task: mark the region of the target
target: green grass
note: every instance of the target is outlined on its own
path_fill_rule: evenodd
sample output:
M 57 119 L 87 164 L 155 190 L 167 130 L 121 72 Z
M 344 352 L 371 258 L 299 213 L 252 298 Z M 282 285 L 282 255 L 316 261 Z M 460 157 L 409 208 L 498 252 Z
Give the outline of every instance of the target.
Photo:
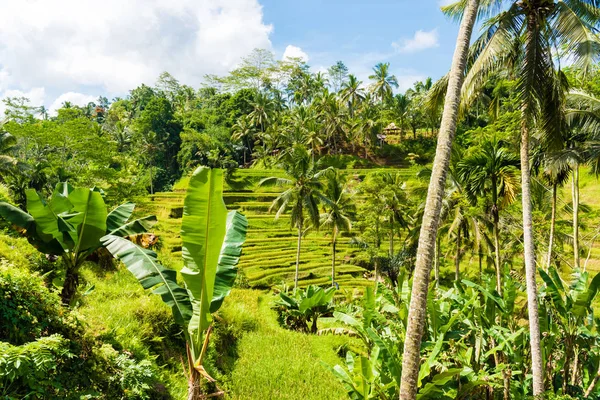
M 343 399 L 347 398 L 343 388 L 324 367 L 322 362 L 332 366 L 341 362 L 337 352 L 348 344 L 348 338 L 337 336 L 322 336 L 308 335 L 283 329 L 278 325 L 274 311 L 269 308 L 273 296 L 254 290 L 234 290 L 227 299 L 220 314 L 227 323 L 235 325 L 245 332 L 236 344 L 238 357 L 231 372 L 225 379 L 224 386 L 229 399 L 241 400 L 253 399 L 326 400 Z

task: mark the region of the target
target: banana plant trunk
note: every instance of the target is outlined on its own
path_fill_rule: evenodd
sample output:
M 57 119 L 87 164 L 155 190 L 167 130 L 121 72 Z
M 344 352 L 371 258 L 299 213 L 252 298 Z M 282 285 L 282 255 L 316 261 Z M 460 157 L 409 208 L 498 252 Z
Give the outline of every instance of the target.
M 399 400 L 415 400 L 418 389 L 418 377 L 420 366 L 420 349 L 426 321 L 427 297 L 433 257 L 440 217 L 442 202 L 449 165 L 452 145 L 456 130 L 461 91 L 471 36 L 476 19 L 480 0 L 469 0 L 466 6 L 458 35 L 450 72 L 442 119 L 437 142 L 436 154 L 433 166 L 421 228 L 416 259 L 403 355 Z
M 79 275 L 78 266 L 76 265 L 74 260 L 72 260 L 67 256 L 62 258 L 66 268 L 65 277 L 64 283 L 61 292 L 61 299 L 62 303 L 66 306 L 70 305 L 76 293 L 79 282 Z
M 524 247 L 524 259 L 525 263 L 527 291 L 531 354 L 532 361 L 533 391 L 533 396 L 542 396 L 544 392 L 543 367 L 539 319 L 538 300 L 538 295 L 536 277 L 536 261 L 533 234 L 533 223 L 531 195 L 531 182 L 529 156 L 529 130 L 527 114 L 527 105 L 522 108 L 520 157 L 521 167 L 522 201 Z
M 580 268 L 579 241 L 579 174 L 579 164 L 577 163 L 573 166 L 572 187 L 573 215 L 573 241 L 574 263 L 575 268 Z
M 546 267 L 547 272 L 552 262 L 553 249 L 554 243 L 555 227 L 556 217 L 557 193 L 557 189 L 558 185 L 557 182 L 554 182 L 552 188 L 552 194 L 551 215 L 550 230 L 549 237 L 549 241 L 547 258 Z

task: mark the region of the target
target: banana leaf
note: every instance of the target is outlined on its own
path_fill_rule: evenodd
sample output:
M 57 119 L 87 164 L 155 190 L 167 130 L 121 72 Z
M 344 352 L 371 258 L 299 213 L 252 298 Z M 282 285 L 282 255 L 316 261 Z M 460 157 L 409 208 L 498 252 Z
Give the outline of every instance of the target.
M 245 241 L 248 224 L 246 217 L 236 211 L 230 211 L 227 217 L 227 225 L 225 237 L 221 250 L 217 267 L 214 286 L 213 295 L 210 308 L 211 313 L 216 312 L 221 306 L 226 296 L 230 293 L 235 281 L 237 274 L 237 265 L 242 252 L 242 247 Z
M 119 228 L 127 223 L 133 212 L 135 208 L 135 204 L 130 202 L 118 206 L 109 213 L 106 220 L 107 226 L 107 231 L 112 233 Z
M 220 254 L 225 236 L 226 228 L 227 211 L 222 197 L 223 185 L 223 171 L 200 166 L 191 176 L 184 203 L 181 236 L 183 242 L 182 251 L 184 265 L 181 272 L 190 296 L 193 312 L 188 328 L 192 343 L 192 351 L 196 359 L 199 355 L 194 347 L 202 346 L 202 332 L 208 328 L 212 319 L 210 310 L 214 292 L 215 280 Z
M 153 289 L 153 293 L 160 295 L 162 299 L 172 310 L 176 322 L 184 327 L 190 319 L 192 314 L 192 308 L 188 294 L 186 290 L 178 285 L 176 271 L 164 267 L 158 262 L 156 253 L 150 250 L 145 249 L 126 239 L 112 235 L 107 235 L 102 238 L 102 243 L 113 256 L 123 262 L 127 268 L 136 278 L 145 289 Z
M 96 248 L 100 246 L 100 239 L 106 234 L 107 226 L 107 213 L 105 204 L 103 198 L 99 192 L 83 188 L 77 188 L 70 193 L 68 199 L 73 205 L 72 216 L 68 217 L 68 222 L 76 228 L 75 232 L 71 232 L 70 235 L 75 244 L 73 248 L 75 252 L 80 252 Z
M 125 224 L 120 226 L 113 230 L 108 232 L 110 234 L 121 237 L 137 235 L 139 234 L 148 232 L 157 222 L 157 217 L 152 215 L 137 219 L 129 222 Z M 107 223 L 107 229 L 109 229 L 108 226 L 108 220 Z

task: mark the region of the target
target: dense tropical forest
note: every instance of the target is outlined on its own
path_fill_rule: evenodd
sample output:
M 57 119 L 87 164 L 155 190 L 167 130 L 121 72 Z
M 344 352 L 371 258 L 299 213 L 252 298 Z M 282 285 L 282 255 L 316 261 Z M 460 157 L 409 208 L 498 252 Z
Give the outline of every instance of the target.
M 0 133 L 0 396 L 6 399 L 528 399 L 600 399 L 600 318 L 597 314 L 600 283 L 600 44 L 600 3 L 594 0 L 464 0 L 443 8 L 444 12 L 461 23 L 450 73 L 436 81 L 427 78 L 402 93 L 388 63 L 378 63 L 363 82 L 340 60 L 323 72 L 314 72 L 302 58 L 277 60 L 269 50 L 256 49 L 226 76 L 207 76 L 197 88 L 184 85 L 166 71 L 151 83 L 131 89 L 127 96 L 110 100 L 102 96 L 83 107 L 66 102 L 54 114 L 24 98 L 7 98 Z

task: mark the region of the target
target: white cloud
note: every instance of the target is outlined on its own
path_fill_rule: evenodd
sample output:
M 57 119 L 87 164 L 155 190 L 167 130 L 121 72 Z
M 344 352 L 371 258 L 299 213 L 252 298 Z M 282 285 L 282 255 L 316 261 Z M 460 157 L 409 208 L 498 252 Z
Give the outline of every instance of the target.
M 91 102 L 96 102 L 97 96 L 88 95 L 80 93 L 74 92 L 68 92 L 63 94 L 56 98 L 49 108 L 50 114 L 55 114 L 58 109 L 62 107 L 63 103 L 69 102 L 73 105 L 80 106 L 84 106 Z
M 438 33 L 437 29 L 434 29 L 430 31 L 426 31 L 420 30 L 416 31 L 413 38 L 407 39 L 402 39 L 400 43 L 396 42 L 392 42 L 392 47 L 398 51 L 404 53 L 412 53 L 439 46 L 438 37 Z
M 288 45 L 285 50 L 282 57 L 283 60 L 288 59 L 296 58 L 300 59 L 305 62 L 308 62 L 309 58 L 308 54 L 305 52 L 299 47 L 292 45 Z
M 196 86 L 207 73 L 224 74 L 255 48 L 271 48 L 270 35 L 273 27 L 264 23 L 262 9 L 257 0 L 107 0 L 100 2 L 93 0 L 63 0 L 56 2 L 45 0 L 23 0 L 4 2 L 0 16 L 0 91 L 15 89 L 27 91 L 35 87 L 46 87 L 46 91 L 55 95 L 71 90 L 104 92 L 110 95 L 122 94 L 143 82 L 153 83 L 162 71 L 167 71 L 184 83 Z
M 457 2 L 457 0 L 439 0 L 438 3 L 440 6 L 441 7 L 447 6 L 451 4 L 453 4 Z

